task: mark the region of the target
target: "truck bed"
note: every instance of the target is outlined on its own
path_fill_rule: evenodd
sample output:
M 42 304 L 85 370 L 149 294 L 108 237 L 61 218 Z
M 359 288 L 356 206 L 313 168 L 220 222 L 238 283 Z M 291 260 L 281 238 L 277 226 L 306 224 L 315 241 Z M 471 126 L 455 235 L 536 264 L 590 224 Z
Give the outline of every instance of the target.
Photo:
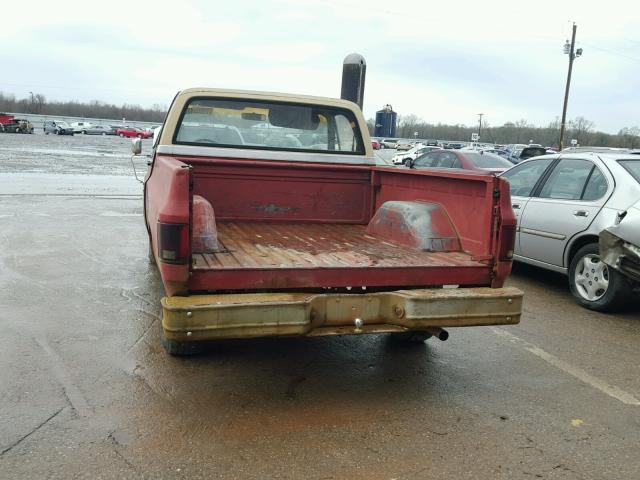
M 219 251 L 211 254 L 193 254 L 191 289 L 226 289 L 303 288 L 311 286 L 337 287 L 408 286 L 422 286 L 452 284 L 482 285 L 487 283 L 489 272 L 487 264 L 473 259 L 470 254 L 462 252 L 435 252 L 423 251 L 392 243 L 366 233 L 366 225 L 349 224 L 253 222 L 218 222 Z

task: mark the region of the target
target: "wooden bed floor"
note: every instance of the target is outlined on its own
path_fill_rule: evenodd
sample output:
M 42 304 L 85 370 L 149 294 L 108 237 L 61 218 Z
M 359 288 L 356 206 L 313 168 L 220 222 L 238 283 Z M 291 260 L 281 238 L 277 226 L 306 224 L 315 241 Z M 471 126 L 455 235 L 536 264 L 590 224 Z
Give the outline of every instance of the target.
M 398 267 L 478 267 L 484 265 L 471 259 L 469 254 L 458 252 L 425 252 L 391 243 L 367 234 L 365 225 L 335 224 L 276 223 L 269 222 L 218 222 L 217 227 L 221 251 L 213 254 L 193 254 L 193 270 L 258 269 L 360 268 L 375 267 L 389 268 Z

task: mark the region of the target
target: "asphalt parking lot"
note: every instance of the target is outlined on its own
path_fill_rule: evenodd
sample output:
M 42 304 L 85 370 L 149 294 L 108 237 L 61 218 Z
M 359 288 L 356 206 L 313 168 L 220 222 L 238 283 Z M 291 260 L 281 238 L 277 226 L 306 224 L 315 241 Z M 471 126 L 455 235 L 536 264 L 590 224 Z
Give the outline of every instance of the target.
M 0 434 L 0 479 L 63 478 L 191 478 L 390 479 L 640 479 L 640 306 L 609 315 L 587 311 L 574 303 L 563 276 L 517 264 L 508 283 L 525 291 L 525 310 L 520 326 L 451 329 L 448 342 L 430 341 L 420 346 L 397 345 L 384 335 L 228 342 L 216 346 L 198 358 L 172 358 L 160 346 L 159 303 L 163 290 L 154 267 L 148 263 L 140 185 L 133 178 L 127 140 L 111 137 L 0 135 Z M 135 164 L 144 171 L 143 158 Z

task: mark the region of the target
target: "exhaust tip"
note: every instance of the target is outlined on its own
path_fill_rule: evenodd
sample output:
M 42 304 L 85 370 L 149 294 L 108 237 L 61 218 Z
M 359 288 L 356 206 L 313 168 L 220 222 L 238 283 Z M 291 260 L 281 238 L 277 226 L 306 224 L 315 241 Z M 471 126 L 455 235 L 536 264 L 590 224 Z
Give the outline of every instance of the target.
M 449 333 L 445 330 L 439 327 L 429 327 L 429 328 L 425 330 L 431 335 L 438 338 L 438 339 L 442 341 L 446 341 L 449 337 Z

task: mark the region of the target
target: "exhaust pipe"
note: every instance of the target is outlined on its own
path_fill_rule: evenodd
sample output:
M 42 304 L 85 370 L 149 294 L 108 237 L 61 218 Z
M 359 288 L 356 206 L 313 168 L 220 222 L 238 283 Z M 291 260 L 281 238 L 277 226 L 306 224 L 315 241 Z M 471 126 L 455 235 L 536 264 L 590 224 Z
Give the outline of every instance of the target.
M 449 333 L 445 330 L 439 327 L 428 327 L 428 328 L 424 330 L 431 335 L 438 338 L 438 339 L 442 341 L 446 341 L 449 337 Z

